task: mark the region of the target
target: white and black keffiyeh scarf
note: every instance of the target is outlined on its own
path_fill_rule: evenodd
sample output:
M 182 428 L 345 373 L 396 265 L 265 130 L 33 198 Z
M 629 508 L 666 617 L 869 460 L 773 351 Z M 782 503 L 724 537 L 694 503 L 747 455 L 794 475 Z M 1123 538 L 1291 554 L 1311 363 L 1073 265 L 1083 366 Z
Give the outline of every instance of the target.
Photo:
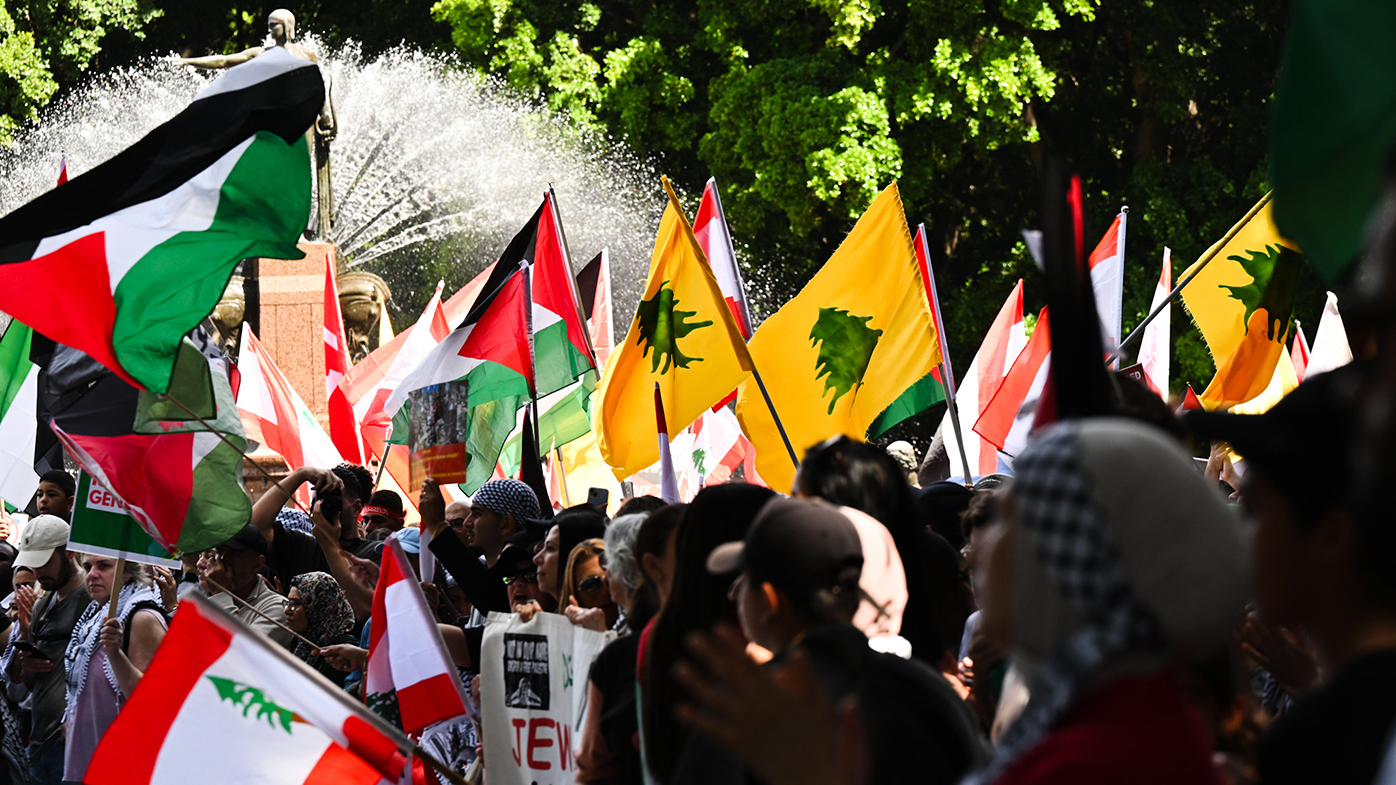
M 1093 482 L 1083 463 L 1074 424 L 1063 424 L 1045 431 L 1016 459 L 1014 490 L 1022 525 L 1035 542 L 1037 558 L 1062 596 L 1080 612 L 1087 622 L 1046 657 L 1029 684 L 1030 700 L 1017 720 L 1005 731 L 986 767 L 965 777 L 961 785 L 985 785 L 994 781 L 1021 755 L 1042 739 L 1074 704 L 1094 677 L 1126 653 L 1164 650 L 1166 638 L 1156 617 L 1139 602 L 1124 576 L 1119 551 L 1107 528 L 1105 516 L 1093 494 Z
M 99 646 L 100 630 L 105 621 L 108 603 L 92 601 L 76 624 L 66 651 L 65 659 L 67 686 L 67 706 L 64 717 L 65 723 L 76 708 L 78 697 L 86 684 L 90 662 Z M 133 582 L 127 582 L 122 586 L 118 596 L 116 617 L 124 628 L 128 628 L 138 605 L 142 607 L 163 607 L 159 593 L 152 587 Z M 124 697 L 108 659 L 104 663 L 104 674 L 116 694 Z

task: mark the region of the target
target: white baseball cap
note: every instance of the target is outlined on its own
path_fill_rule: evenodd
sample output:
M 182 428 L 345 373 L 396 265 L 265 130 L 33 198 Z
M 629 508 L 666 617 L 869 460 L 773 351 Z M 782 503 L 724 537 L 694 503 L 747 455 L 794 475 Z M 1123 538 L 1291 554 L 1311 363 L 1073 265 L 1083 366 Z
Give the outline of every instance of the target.
M 26 524 L 20 536 L 18 545 L 19 553 L 12 566 L 34 569 L 47 563 L 56 549 L 67 547 L 70 530 L 69 524 L 57 516 L 44 514 L 36 516 Z

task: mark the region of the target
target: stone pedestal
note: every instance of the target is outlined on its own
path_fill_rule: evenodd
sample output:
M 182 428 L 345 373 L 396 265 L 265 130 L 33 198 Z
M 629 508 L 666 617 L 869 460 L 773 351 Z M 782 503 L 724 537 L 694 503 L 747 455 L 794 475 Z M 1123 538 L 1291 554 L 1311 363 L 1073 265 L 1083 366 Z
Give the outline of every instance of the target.
M 323 338 L 325 269 L 327 257 L 334 259 L 338 269 L 343 269 L 344 262 L 335 246 L 324 243 L 300 243 L 299 248 L 307 255 L 304 259 L 292 261 L 262 258 L 259 265 L 261 341 L 274 361 L 323 427 L 328 429 Z

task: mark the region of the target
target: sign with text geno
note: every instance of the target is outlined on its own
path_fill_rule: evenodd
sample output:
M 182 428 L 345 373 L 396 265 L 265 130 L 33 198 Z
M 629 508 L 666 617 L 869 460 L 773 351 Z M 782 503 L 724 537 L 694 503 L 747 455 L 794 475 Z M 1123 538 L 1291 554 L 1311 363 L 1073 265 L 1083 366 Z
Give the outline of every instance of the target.
M 581 731 L 586 705 L 587 681 L 592 661 L 615 635 L 578 628 L 560 614 L 538 613 L 530 622 L 522 622 L 517 614 L 490 613 L 481 648 L 481 709 L 486 763 L 490 785 L 571 785 L 574 781 L 576 752 L 581 742 Z
M 181 563 L 150 537 L 130 515 L 121 500 L 94 481 L 85 471 L 79 474 L 72 513 L 71 529 L 68 550 L 116 558 L 123 557 L 130 561 L 178 569 Z

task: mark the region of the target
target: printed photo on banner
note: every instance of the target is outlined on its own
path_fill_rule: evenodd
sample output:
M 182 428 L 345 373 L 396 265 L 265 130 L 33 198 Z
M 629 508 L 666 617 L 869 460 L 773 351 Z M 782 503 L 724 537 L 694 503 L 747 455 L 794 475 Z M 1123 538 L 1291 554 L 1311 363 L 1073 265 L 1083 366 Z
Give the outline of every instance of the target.
M 470 409 L 469 402 L 469 384 L 465 379 L 441 384 L 429 385 L 410 393 L 408 397 L 408 444 L 410 455 L 411 482 L 418 483 L 429 477 L 448 483 L 465 481 L 467 468 L 466 442 L 469 432 Z

